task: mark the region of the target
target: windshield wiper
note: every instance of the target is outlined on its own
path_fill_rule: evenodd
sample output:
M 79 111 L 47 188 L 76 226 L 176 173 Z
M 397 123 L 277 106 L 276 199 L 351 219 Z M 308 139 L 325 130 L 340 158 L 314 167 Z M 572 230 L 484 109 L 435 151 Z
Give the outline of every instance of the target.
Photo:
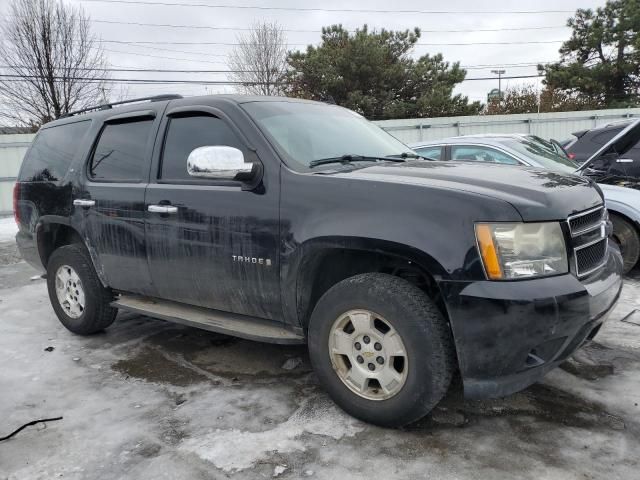
M 384 158 L 389 158 L 393 159 L 395 157 L 399 157 L 403 159 L 409 158 L 416 159 L 425 158 L 421 156 L 412 152 L 402 152 L 401 154 L 393 155 L 389 155 Z
M 362 155 L 356 154 L 346 154 L 339 157 L 333 157 L 321 159 L 314 160 L 309 163 L 309 168 L 312 168 L 316 166 L 321 165 L 335 163 L 341 163 L 345 164 L 350 163 L 356 161 L 377 162 L 382 161 L 389 161 L 402 162 L 406 161 L 402 158 L 384 157 Z

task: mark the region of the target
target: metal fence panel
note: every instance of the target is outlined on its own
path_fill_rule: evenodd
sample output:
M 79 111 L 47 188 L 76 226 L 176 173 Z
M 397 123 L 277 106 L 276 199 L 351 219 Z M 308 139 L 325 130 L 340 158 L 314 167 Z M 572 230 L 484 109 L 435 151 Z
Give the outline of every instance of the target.
M 534 134 L 546 139 L 553 138 L 560 140 L 570 137 L 570 133 L 636 117 L 640 117 L 640 107 L 631 109 L 617 109 L 590 111 L 507 115 L 466 116 L 426 119 L 407 119 L 376 121 L 378 125 L 405 143 L 442 139 L 448 137 L 462 135 L 494 133 L 527 133 Z
M 16 179 L 24 156 L 35 134 L 10 134 L 8 135 L 0 135 L 0 215 L 9 214 L 12 210 L 12 199 L 13 187 Z

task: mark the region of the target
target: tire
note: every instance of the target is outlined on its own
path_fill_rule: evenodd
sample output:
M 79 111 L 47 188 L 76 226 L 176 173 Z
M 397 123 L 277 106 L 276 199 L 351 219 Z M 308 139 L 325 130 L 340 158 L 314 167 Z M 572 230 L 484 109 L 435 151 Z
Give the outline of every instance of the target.
M 59 320 L 71 332 L 81 335 L 89 335 L 103 330 L 113 323 L 118 310 L 110 306 L 113 299 L 113 295 L 110 289 L 103 287 L 96 273 L 89 255 L 83 245 L 73 244 L 57 248 L 49 259 L 47 267 L 47 284 L 50 301 Z M 73 305 L 60 301 L 56 285 L 63 285 L 69 283 L 70 293 L 62 292 Z M 69 299 L 72 294 L 73 298 Z
M 610 216 L 613 224 L 613 240 L 619 245 L 623 260 L 623 273 L 628 273 L 637 263 L 640 257 L 640 234 L 633 224 L 621 216 L 612 213 Z
M 437 307 L 425 293 L 407 281 L 387 274 L 368 273 L 351 277 L 336 284 L 322 296 L 313 310 L 308 331 L 308 346 L 312 365 L 322 384 L 334 401 L 349 414 L 366 422 L 385 427 L 399 427 L 415 421 L 428 414 L 447 392 L 456 366 L 455 352 L 449 327 Z M 405 380 L 387 383 L 388 389 L 382 388 L 383 378 L 389 377 L 384 368 L 391 368 Z M 391 350 L 399 350 L 394 331 L 398 334 L 406 354 L 399 363 Z M 375 381 L 358 382 L 357 362 L 372 377 Z M 367 347 L 363 343 L 366 339 L 361 333 L 372 320 L 374 326 Z M 377 364 L 378 346 L 384 354 L 381 365 Z M 338 353 L 352 351 L 351 357 Z M 368 386 L 364 389 L 357 389 L 363 383 Z M 379 346 L 374 343 L 376 338 L 380 339 Z M 356 324 L 357 329 L 349 333 Z M 364 312 L 371 312 L 370 318 Z M 371 365 L 377 369 L 371 372 Z

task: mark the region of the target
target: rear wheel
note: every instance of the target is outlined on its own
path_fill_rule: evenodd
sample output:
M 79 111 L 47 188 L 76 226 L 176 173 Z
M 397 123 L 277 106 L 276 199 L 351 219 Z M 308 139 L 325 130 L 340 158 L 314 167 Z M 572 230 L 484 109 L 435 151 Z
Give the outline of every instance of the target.
M 619 215 L 611 214 L 611 220 L 613 224 L 613 239 L 619 246 L 623 259 L 624 264 L 623 269 L 624 273 L 628 273 L 637 263 L 640 257 L 640 235 L 637 229 L 626 219 Z
M 57 316 L 65 327 L 76 334 L 87 335 L 100 331 L 112 324 L 118 311 L 110 306 L 113 296 L 112 291 L 102 285 L 95 271 L 89 255 L 84 247 L 76 244 L 61 247 L 54 251 L 49 260 L 47 268 L 47 284 L 50 301 Z
M 370 273 L 355 276 L 338 283 L 323 295 L 314 309 L 308 331 L 310 358 L 320 381 L 337 404 L 351 415 L 374 424 L 390 427 L 401 426 L 419 419 L 428 413 L 444 395 L 449 387 L 455 366 L 455 356 L 450 331 L 441 313 L 427 295 L 409 282 L 386 274 Z

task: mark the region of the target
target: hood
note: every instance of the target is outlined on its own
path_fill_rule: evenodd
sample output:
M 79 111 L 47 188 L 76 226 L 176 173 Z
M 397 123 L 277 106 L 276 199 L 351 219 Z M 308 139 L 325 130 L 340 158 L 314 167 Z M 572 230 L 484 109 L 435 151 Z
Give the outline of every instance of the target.
M 362 180 L 398 183 L 453 190 L 487 196 L 505 201 L 515 207 L 525 221 L 562 220 L 573 214 L 602 204 L 603 200 L 599 190 L 591 180 L 579 176 L 526 167 L 460 162 L 413 161 L 402 163 L 388 163 L 337 174 L 342 177 Z
M 595 152 L 592 156 L 588 158 L 578 170 L 580 172 L 584 171 L 587 168 L 597 159 L 603 156 L 612 155 L 612 154 L 619 158 L 622 157 L 640 141 L 640 118 L 632 122 L 608 142 Z

